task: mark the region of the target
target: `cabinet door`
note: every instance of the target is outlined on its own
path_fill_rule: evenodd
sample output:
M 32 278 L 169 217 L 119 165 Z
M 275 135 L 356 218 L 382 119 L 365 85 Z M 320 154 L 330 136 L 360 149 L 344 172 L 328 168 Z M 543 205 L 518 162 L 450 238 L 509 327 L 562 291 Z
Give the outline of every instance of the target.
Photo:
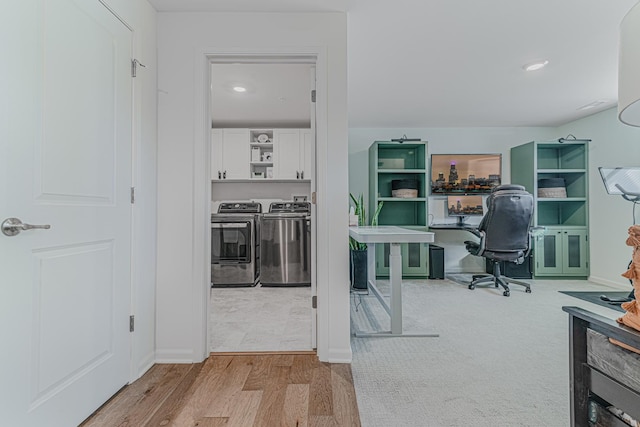
M 416 276 L 425 277 L 428 273 L 427 255 L 428 253 L 428 244 L 418 243 L 401 244 L 402 268 L 402 273 L 403 277 Z M 387 243 L 376 245 L 376 275 L 381 276 L 389 276 L 389 261 L 390 245 Z
M 427 257 L 428 259 L 428 244 L 418 243 L 408 243 L 402 245 L 402 253 L 403 275 L 410 276 L 424 276 L 428 274 Z
M 547 228 L 546 233 L 536 238 L 534 250 L 535 262 L 534 274 L 539 276 L 548 275 L 560 275 L 563 273 L 562 252 L 562 238 L 563 234 L 561 229 L 553 228 Z
M 566 230 L 562 230 L 562 247 L 563 273 L 567 275 L 576 276 L 588 276 L 588 257 L 587 234 L 587 229 L 572 229 Z
M 249 133 L 248 129 L 223 129 L 223 150 L 222 161 L 223 179 L 250 179 L 250 170 L 249 166 L 250 156 Z
M 302 146 L 300 151 L 301 151 L 300 167 L 301 169 L 301 179 L 311 179 L 312 175 L 312 162 L 314 151 L 315 144 L 314 143 L 314 136 L 311 131 L 311 129 L 302 129 L 301 132 L 301 138 L 300 138 Z
M 299 179 L 301 170 L 300 165 L 300 154 L 301 150 L 300 139 L 300 129 L 278 129 L 274 131 L 274 142 L 275 150 L 274 166 L 275 174 L 274 178 L 281 179 Z
M 222 129 L 212 129 L 211 136 L 211 179 L 214 180 L 222 180 L 222 173 L 223 169 L 222 164 L 222 156 L 223 151 L 222 136 Z

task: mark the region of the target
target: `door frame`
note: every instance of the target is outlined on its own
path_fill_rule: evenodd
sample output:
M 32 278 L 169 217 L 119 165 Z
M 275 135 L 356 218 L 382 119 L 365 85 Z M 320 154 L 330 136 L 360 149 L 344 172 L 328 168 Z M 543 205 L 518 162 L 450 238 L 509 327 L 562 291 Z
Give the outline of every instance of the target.
M 318 224 L 324 216 L 322 203 L 322 187 L 318 186 L 326 172 L 327 154 L 327 83 L 326 79 L 328 67 L 326 49 L 322 47 L 310 47 L 308 48 L 263 48 L 249 49 L 227 48 L 204 48 L 196 52 L 196 69 L 194 97 L 196 103 L 194 119 L 196 140 L 193 159 L 194 180 L 193 207 L 193 282 L 195 287 L 193 304 L 194 312 L 194 331 L 199 332 L 194 335 L 193 351 L 195 357 L 207 358 L 209 354 L 210 284 L 210 238 L 211 191 L 210 178 L 210 94 L 211 80 L 210 65 L 214 60 L 257 61 L 264 63 L 307 63 L 315 67 L 316 85 L 314 158 L 312 162 L 313 176 L 311 180 L 311 192 L 316 194 L 316 204 L 312 204 L 312 257 L 312 281 L 315 285 L 315 293 L 317 304 L 312 340 L 320 357 L 329 350 L 322 345 L 328 342 L 328 306 L 319 303 L 328 299 L 329 290 L 318 281 L 317 265 L 326 264 L 327 250 L 318 235 Z

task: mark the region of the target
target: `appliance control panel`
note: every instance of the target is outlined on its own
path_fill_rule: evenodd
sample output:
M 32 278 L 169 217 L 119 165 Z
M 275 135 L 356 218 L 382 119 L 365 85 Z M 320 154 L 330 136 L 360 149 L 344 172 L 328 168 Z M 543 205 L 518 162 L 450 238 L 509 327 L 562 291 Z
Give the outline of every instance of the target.
M 275 202 L 270 204 L 269 213 L 306 213 L 310 212 L 310 202 Z

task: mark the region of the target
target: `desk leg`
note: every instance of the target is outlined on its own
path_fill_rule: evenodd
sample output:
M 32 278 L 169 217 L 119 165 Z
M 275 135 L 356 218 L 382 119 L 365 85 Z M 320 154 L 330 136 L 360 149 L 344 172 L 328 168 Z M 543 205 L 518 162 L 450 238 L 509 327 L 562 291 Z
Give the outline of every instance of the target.
M 390 316 L 391 334 L 402 334 L 402 262 L 401 247 L 399 243 L 391 243 L 390 246 L 389 262 L 390 268 Z
M 376 283 L 376 243 L 371 243 L 367 245 L 367 274 L 368 282 L 371 282 L 375 287 Z
M 401 245 L 398 243 L 390 243 L 390 250 L 389 260 L 390 270 L 390 304 L 387 304 L 384 297 L 376 287 L 375 264 L 375 244 L 371 243 L 368 246 L 368 273 L 369 289 L 373 295 L 377 298 L 381 305 L 390 316 L 390 331 L 370 332 L 363 332 L 358 330 L 352 322 L 353 333 L 357 337 L 438 337 L 438 334 L 413 333 L 406 334 L 402 332 L 402 266 Z

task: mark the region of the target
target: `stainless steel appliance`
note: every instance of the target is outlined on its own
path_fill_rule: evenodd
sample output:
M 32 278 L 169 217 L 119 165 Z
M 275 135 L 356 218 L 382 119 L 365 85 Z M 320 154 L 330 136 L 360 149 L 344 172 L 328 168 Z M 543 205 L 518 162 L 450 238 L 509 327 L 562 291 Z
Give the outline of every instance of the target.
M 259 247 L 259 215 L 262 210 L 260 203 L 246 202 L 232 202 L 219 204 L 218 212 L 211 215 L 211 287 L 256 286 L 259 275 L 259 258 L 260 254 Z
M 262 215 L 261 223 L 260 264 L 260 282 L 262 286 L 311 286 L 311 227 L 310 202 L 275 202 L 270 204 L 269 212 Z

